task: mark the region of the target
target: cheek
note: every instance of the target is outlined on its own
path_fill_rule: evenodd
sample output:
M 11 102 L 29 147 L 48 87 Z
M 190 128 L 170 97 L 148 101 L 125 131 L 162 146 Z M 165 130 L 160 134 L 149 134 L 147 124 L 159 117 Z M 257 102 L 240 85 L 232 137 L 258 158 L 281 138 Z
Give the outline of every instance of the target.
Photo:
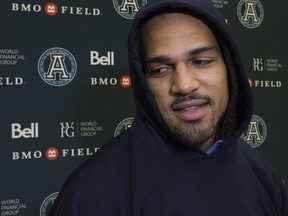
M 215 103 L 219 110 L 219 112 L 225 111 L 226 108 L 228 103 L 229 97 L 229 95 L 228 82 L 225 68 L 221 68 L 212 72 L 210 75 L 205 77 L 202 81 L 202 85 L 204 86 L 205 84 L 206 93 L 212 97 Z
M 163 95 L 165 91 L 166 86 L 164 82 L 161 79 L 157 78 L 159 79 L 153 78 L 148 78 L 146 79 L 147 81 L 148 87 L 149 87 L 152 93 L 155 97 L 156 98 L 161 97 L 161 95 Z

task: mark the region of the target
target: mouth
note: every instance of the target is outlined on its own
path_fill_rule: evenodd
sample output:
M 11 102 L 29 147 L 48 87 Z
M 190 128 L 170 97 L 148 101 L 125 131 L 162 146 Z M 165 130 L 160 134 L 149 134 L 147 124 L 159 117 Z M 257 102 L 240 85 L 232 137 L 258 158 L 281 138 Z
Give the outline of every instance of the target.
M 210 105 L 210 104 L 209 100 L 201 99 L 196 99 L 188 101 L 187 101 L 175 104 L 172 107 L 173 112 L 175 112 L 177 116 L 181 119 L 185 121 L 195 121 L 199 120 L 203 118 L 207 112 L 208 108 Z

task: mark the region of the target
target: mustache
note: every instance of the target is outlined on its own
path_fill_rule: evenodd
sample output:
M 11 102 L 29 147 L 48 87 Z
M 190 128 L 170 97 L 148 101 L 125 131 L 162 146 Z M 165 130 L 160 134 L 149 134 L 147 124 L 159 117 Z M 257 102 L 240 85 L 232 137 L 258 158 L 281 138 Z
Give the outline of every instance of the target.
M 197 92 L 191 92 L 190 94 L 183 96 L 179 96 L 171 103 L 171 107 L 172 107 L 180 103 L 186 102 L 187 101 L 196 100 L 198 99 L 206 101 L 206 103 L 212 104 L 213 102 L 212 98 L 208 96 L 201 95 Z

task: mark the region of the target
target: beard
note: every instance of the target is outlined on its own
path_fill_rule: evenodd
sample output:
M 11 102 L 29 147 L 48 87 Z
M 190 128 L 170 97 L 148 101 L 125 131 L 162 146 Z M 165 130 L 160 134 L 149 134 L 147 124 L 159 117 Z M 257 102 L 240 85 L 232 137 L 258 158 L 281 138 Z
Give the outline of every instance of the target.
M 213 142 L 218 128 L 219 123 L 223 117 L 218 118 L 214 112 L 210 112 L 210 116 L 204 120 L 202 119 L 194 121 L 184 121 L 176 118 L 172 116 L 167 116 L 165 120 L 168 127 L 172 133 L 177 142 L 187 147 L 200 147 L 207 143 L 208 141 Z M 207 106 L 215 107 L 213 100 L 209 97 L 200 95 L 196 93 L 192 93 L 186 96 L 179 97 L 171 104 L 171 108 L 173 111 L 173 106 L 179 103 L 187 101 L 194 99 L 203 99 L 207 101 Z
M 200 147 L 210 140 L 210 139 L 214 138 L 216 133 L 217 129 L 218 122 L 214 119 L 216 118 L 212 116 L 209 121 L 209 124 L 204 125 L 201 121 L 202 120 L 189 122 L 181 123 L 176 123 L 175 121 L 167 119 L 166 123 L 167 125 L 177 142 L 181 144 L 182 145 L 189 147 Z

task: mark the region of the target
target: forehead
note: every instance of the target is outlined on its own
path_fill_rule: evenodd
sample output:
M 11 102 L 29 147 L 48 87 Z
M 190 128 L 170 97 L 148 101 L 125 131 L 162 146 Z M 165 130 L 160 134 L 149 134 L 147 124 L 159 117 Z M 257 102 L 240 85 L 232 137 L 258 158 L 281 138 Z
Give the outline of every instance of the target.
M 162 30 L 169 29 L 169 24 L 171 25 L 176 24 L 176 28 L 178 25 L 180 29 L 181 27 L 182 26 L 187 25 L 192 27 L 209 28 L 204 22 L 202 19 L 198 18 L 199 16 L 194 15 L 186 13 L 176 12 L 162 12 L 158 14 L 153 16 L 152 18 L 148 18 L 148 19 L 144 24 L 142 29 L 142 33 L 147 31 L 153 29 L 153 27 L 161 27 L 161 28 L 157 30 Z
M 177 12 L 173 12 L 169 13 L 163 13 L 155 16 L 146 22 L 142 29 L 141 36 L 143 44 L 146 54 L 153 51 L 154 53 L 157 48 L 159 52 L 170 49 L 174 52 L 177 50 L 194 48 L 192 47 L 195 46 L 218 45 L 212 32 L 208 26 L 201 20 L 190 15 Z M 158 54 L 157 52 L 152 54 Z

